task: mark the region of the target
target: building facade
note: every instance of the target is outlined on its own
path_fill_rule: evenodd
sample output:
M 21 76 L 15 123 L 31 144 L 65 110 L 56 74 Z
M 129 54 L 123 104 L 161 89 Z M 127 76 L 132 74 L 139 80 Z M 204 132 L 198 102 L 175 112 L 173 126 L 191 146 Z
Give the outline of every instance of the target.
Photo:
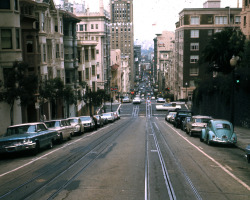
M 203 78 L 206 74 L 206 64 L 200 65 L 198 62 L 201 55 L 202 49 L 206 46 L 208 42 L 210 37 L 212 37 L 214 33 L 221 31 L 225 28 L 228 27 L 240 28 L 241 18 L 240 14 L 241 10 L 240 8 L 220 8 L 220 0 L 215 1 L 208 1 L 204 4 L 205 8 L 197 8 L 183 9 L 179 14 L 179 20 L 176 24 L 175 39 L 175 62 L 174 66 L 177 73 L 175 79 L 178 84 L 177 88 L 179 88 L 178 90 L 177 99 L 186 99 L 191 100 L 196 81 Z M 208 5 L 212 5 L 211 7 Z
M 111 44 L 111 49 L 120 49 L 121 51 L 121 56 L 128 56 L 129 60 L 130 74 L 130 87 L 134 89 L 134 81 L 135 77 L 134 68 L 134 34 L 133 13 L 133 0 L 111 0 L 110 6 L 111 22 L 111 28 L 110 26 L 111 36 L 110 42 Z

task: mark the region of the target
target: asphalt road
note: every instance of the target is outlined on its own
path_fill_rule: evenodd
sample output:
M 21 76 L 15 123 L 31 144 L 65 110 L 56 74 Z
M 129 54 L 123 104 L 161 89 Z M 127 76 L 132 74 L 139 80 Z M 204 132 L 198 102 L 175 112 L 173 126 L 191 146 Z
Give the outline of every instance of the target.
M 96 131 L 86 133 L 81 136 L 73 137 L 72 140 L 56 146 L 50 150 L 44 150 L 34 157 L 26 154 L 8 156 L 0 159 L 0 199 L 46 199 L 113 200 L 136 200 L 145 199 L 149 200 L 176 199 L 220 199 L 245 200 L 250 199 L 250 166 L 244 158 L 244 152 L 237 148 L 214 145 L 210 146 L 200 142 L 198 137 L 190 137 L 180 129 L 176 129 L 164 120 L 165 112 L 155 111 L 155 102 L 152 101 L 152 113 L 150 106 L 146 106 L 145 102 L 139 105 L 127 104 L 122 104 L 120 108 L 121 114 L 121 119 Z M 119 105 L 113 105 L 114 110 Z

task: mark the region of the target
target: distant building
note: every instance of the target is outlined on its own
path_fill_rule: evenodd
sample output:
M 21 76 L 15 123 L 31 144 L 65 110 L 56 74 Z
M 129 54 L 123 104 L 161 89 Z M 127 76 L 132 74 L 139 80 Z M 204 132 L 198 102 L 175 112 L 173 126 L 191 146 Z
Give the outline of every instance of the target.
M 121 55 L 124 56 L 129 56 L 130 78 L 131 88 L 135 87 L 134 86 L 134 80 L 135 76 L 134 69 L 134 34 L 133 13 L 133 0 L 111 0 L 110 6 L 111 22 L 111 49 L 120 49 L 121 51 Z
M 169 78 L 173 68 L 172 65 L 173 60 L 172 56 L 173 54 L 174 46 L 173 42 L 175 38 L 175 33 L 170 31 L 163 31 L 162 34 L 157 34 L 157 36 L 154 41 L 155 41 L 155 50 L 154 48 L 155 53 L 154 62 L 155 66 L 154 70 L 154 74 L 156 78 L 156 89 L 157 87 L 159 93 L 164 94 L 166 88 L 171 87 L 170 84 Z M 172 93 L 174 88 L 171 88 Z
M 205 8 L 186 8 L 182 10 L 179 14 L 179 20 L 176 24 L 175 39 L 175 71 L 177 72 L 175 80 L 178 85 L 176 88 L 176 93 L 177 99 L 186 99 L 191 100 L 196 81 L 203 78 L 207 75 L 206 72 L 207 64 L 199 65 L 198 62 L 201 55 L 202 49 L 207 45 L 209 40 L 213 35 L 215 33 L 223 30 L 224 28 L 229 27 L 240 28 L 241 18 L 240 14 L 242 9 L 238 8 L 220 8 L 220 0 L 209 0 L 204 3 Z

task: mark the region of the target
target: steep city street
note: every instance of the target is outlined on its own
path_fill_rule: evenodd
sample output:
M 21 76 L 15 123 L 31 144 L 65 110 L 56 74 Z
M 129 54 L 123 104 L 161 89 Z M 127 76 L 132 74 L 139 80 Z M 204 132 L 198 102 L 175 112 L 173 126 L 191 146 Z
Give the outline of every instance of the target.
M 209 146 L 205 143 L 201 143 L 197 137 L 189 137 L 186 133 L 166 122 L 164 112 L 155 110 L 156 103 L 153 99 L 151 104 L 144 101 L 139 106 L 130 103 L 120 105 L 121 119 L 96 131 L 86 133 L 81 136 L 75 137 L 70 141 L 56 146 L 50 150 L 44 150 L 34 157 L 26 154 L 2 157 L 0 161 L 0 199 L 84 199 L 88 200 L 97 199 L 213 199 L 250 199 L 250 168 L 245 159 L 243 151 L 237 148 L 219 145 Z M 120 104 L 113 104 L 112 109 L 116 110 Z M 110 104 L 107 104 L 107 109 L 110 109 Z

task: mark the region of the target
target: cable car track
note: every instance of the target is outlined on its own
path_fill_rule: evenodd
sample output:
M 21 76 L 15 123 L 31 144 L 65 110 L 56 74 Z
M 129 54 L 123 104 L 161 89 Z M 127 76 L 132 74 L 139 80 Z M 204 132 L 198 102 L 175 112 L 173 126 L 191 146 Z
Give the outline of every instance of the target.
M 0 199 L 18 199 L 28 199 L 41 198 L 41 195 L 46 188 L 51 187 L 55 181 L 60 180 L 64 180 L 52 193 L 45 199 L 52 199 L 58 195 L 63 189 L 69 185 L 82 173 L 108 148 L 112 148 L 112 144 L 117 137 L 125 131 L 128 126 L 134 121 L 131 117 L 124 123 L 120 123 L 120 125 L 115 127 L 111 130 L 102 135 L 86 146 L 75 149 L 73 153 L 68 156 L 64 157 L 62 161 L 61 160 L 55 161 L 53 165 L 48 167 L 41 173 L 19 185 L 7 192 L 6 192 L 0 196 Z M 31 173 L 31 170 L 30 170 L 24 174 L 20 175 L 19 174 L 19 178 L 26 175 L 27 173 Z

